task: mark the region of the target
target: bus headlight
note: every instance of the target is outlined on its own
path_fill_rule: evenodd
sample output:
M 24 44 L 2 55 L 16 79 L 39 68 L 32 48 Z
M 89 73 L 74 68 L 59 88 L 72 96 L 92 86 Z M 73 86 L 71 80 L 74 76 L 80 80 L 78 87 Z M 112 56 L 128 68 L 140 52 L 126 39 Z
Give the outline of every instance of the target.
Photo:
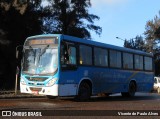
M 22 85 L 26 85 L 26 84 L 25 80 L 21 77 L 21 81 L 20 81 Z
M 47 86 L 51 86 L 55 84 L 58 79 L 59 78 L 53 78 L 53 79 L 49 81 L 46 85 Z

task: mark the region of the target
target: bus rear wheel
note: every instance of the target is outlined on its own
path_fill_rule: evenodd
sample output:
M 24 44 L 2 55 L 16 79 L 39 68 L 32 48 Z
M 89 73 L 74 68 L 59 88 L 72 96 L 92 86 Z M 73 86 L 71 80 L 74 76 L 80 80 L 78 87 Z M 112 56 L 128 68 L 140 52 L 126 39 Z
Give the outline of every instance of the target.
M 79 87 L 78 95 L 76 96 L 76 100 L 79 101 L 86 101 L 90 99 L 91 93 L 91 88 L 89 84 L 85 82 L 82 82 Z
M 135 95 L 136 90 L 136 86 L 135 82 L 131 81 L 129 85 L 129 89 L 128 92 L 123 92 L 121 93 L 123 97 L 134 97 Z

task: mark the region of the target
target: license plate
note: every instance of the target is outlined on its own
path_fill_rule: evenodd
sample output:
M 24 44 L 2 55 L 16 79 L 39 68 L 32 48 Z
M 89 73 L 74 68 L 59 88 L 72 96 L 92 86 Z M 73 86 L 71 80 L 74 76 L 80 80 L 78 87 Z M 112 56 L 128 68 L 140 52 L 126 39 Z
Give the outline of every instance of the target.
M 33 94 L 38 95 L 40 93 L 37 91 L 32 91 Z

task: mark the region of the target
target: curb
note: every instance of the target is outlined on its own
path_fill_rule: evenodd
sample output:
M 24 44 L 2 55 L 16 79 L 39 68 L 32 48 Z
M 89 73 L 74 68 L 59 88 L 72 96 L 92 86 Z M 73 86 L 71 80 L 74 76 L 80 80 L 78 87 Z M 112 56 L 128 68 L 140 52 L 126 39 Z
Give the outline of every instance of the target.
M 23 96 L 20 95 L 16 96 L 0 96 L 0 99 L 12 99 L 25 98 L 42 98 L 43 97 L 44 99 L 44 96 Z
M 0 99 L 10 99 L 23 98 L 43 98 L 46 96 L 43 96 L 39 95 L 41 96 L 37 95 L 25 94 L 18 92 L 16 95 L 15 92 L 11 91 L 12 92 L 6 92 L 8 93 L 3 92 L 3 94 L 1 91 L 0 95 Z
M 27 95 L 10 95 L 12 96 L 8 95 L 2 95 L 1 94 L 0 99 L 12 99 L 25 98 L 44 98 L 46 96 L 41 96 Z

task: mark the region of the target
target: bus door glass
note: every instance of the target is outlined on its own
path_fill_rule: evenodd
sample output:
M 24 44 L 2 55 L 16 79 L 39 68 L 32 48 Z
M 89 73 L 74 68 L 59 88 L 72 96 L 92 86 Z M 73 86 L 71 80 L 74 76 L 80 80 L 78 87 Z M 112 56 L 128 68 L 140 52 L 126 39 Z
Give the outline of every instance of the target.
M 77 55 L 76 46 L 73 44 L 65 42 L 63 42 L 61 46 L 61 66 L 62 70 L 73 70 L 77 69 Z

